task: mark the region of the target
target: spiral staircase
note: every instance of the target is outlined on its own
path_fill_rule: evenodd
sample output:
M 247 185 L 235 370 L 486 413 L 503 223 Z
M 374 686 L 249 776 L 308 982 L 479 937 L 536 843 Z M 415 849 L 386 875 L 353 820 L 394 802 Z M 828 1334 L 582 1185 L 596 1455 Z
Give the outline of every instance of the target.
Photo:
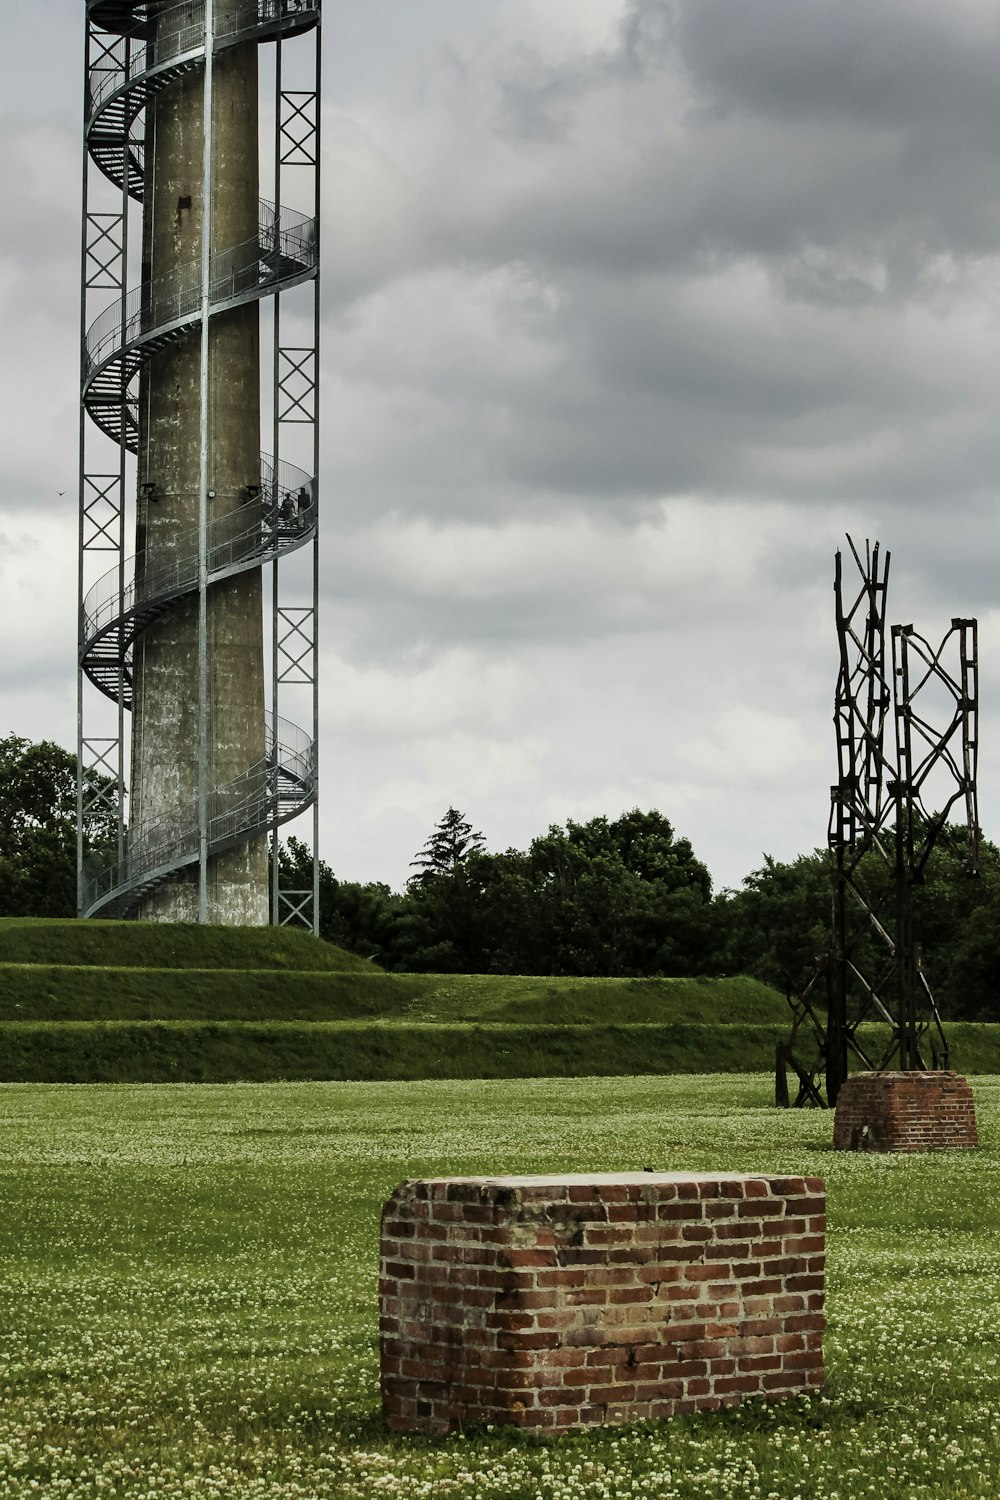
M 88 587 L 81 586 L 79 665 L 82 692 L 88 682 L 122 714 L 133 707 L 133 652 L 144 631 L 208 587 L 279 561 L 317 539 L 316 476 L 262 452 L 259 483 L 232 497 L 231 510 L 176 538 L 167 563 L 124 557 L 124 498 L 121 502 L 118 563 Z M 277 715 L 277 686 L 265 730 L 266 753 L 225 784 L 209 789 L 205 808 L 126 828 L 121 810 L 116 855 L 81 857 L 80 915 L 133 916 L 153 889 L 176 880 L 206 856 L 213 856 L 274 830 L 314 804 L 317 791 L 316 738 Z M 122 192 L 122 224 L 127 222 L 128 200 L 142 203 L 146 177 L 143 111 L 154 98 L 185 75 L 206 67 L 206 0 L 172 4 L 157 0 L 88 0 L 88 59 L 85 151 L 101 175 Z M 88 327 L 84 337 L 81 393 L 84 416 L 121 451 L 123 496 L 126 455 L 139 453 L 138 384 L 145 365 L 170 344 L 200 338 L 206 301 L 201 262 L 122 292 Z M 207 300 L 209 318 L 319 277 L 317 219 L 261 200 L 256 236 L 210 257 Z M 212 54 L 252 41 L 281 41 L 318 27 L 321 0 L 216 0 Z M 119 729 L 119 765 L 123 763 L 125 734 Z

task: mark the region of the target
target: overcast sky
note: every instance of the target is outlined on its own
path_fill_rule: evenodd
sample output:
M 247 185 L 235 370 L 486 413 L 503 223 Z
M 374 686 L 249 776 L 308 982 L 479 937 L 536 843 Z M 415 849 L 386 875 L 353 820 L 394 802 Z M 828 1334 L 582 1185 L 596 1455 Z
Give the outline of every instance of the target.
M 953 615 L 979 615 L 982 659 L 982 824 L 1000 836 L 997 567 L 1000 184 L 1000 0 L 360 0 L 328 0 L 325 28 L 323 751 L 322 853 L 340 877 L 403 883 L 409 862 L 449 803 L 465 811 L 493 849 L 524 846 L 551 823 L 656 806 L 691 840 L 719 886 L 734 885 L 768 853 L 786 859 L 823 842 L 834 763 L 833 555 L 846 529 L 893 551 L 889 616 L 939 635 Z M 0 730 L 73 744 L 82 0 L 6 0 L 2 28 L 0 290 L 4 334 L 0 509 Z

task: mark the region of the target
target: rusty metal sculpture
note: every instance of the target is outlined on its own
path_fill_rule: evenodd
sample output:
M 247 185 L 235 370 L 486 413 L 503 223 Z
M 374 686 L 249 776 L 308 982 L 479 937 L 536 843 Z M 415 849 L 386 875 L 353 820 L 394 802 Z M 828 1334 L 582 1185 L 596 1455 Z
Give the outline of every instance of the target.
M 789 1040 L 777 1048 L 775 1097 L 778 1105 L 833 1107 L 852 1053 L 867 1070 L 885 1070 L 893 1063 L 904 1072 L 948 1065 L 948 1048 L 937 1006 L 923 968 L 914 926 L 913 891 L 924 879 L 927 862 L 958 803 L 964 808 L 965 872 L 978 874 L 977 745 L 978 676 L 976 620 L 955 618 L 936 651 L 911 625 L 892 627 L 891 678 L 886 658 L 885 616 L 890 554 L 866 542 L 863 556 L 847 537 L 861 583 L 846 599 L 841 553 L 836 554 L 835 591 L 840 664 L 834 711 L 838 753 L 838 782 L 832 789 L 828 836 L 832 881 L 832 942 L 802 992 L 788 995 L 794 1019 Z M 860 951 L 866 932 L 883 958 L 863 968 Z M 890 1028 L 887 1039 L 859 1028 L 872 1020 Z M 794 1100 L 788 1092 L 789 1070 L 799 1085 Z M 937 797 L 936 811 L 929 812 L 927 798 Z M 944 664 L 957 653 L 956 671 Z

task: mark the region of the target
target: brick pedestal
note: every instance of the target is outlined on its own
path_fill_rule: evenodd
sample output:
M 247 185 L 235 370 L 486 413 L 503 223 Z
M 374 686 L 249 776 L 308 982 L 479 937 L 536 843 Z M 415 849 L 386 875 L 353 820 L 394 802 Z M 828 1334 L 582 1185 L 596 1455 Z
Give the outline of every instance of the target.
M 657 1418 L 734 1404 L 748 1397 L 778 1398 L 820 1387 L 823 1377 L 825 1202 L 822 1181 L 792 1177 L 634 1173 L 618 1175 L 444 1179 L 403 1182 L 384 1207 L 381 1249 L 382 1408 L 391 1429 L 445 1433 L 467 1424 L 493 1423 L 543 1429 L 568 1429 Z
M 841 1087 L 837 1099 L 834 1128 L 834 1149 L 879 1152 L 909 1152 L 975 1148 L 978 1144 L 975 1111 L 971 1089 L 966 1079 L 953 1071 L 865 1073 L 852 1075 Z

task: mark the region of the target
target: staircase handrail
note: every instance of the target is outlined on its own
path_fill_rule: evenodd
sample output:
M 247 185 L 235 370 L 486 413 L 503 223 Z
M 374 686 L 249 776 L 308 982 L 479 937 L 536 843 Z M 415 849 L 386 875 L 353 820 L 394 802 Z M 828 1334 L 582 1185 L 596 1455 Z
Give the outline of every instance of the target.
M 88 117 L 95 115 L 105 100 L 119 89 L 140 80 L 154 70 L 175 65 L 190 55 L 203 53 L 205 43 L 205 0 L 182 0 L 157 12 L 156 50 L 151 62 L 146 61 L 147 46 L 134 44 L 146 42 L 147 23 L 145 18 L 137 19 L 135 33 L 122 35 L 91 67 L 88 78 Z M 319 15 L 319 6 L 309 0 L 242 0 L 241 4 L 231 7 L 228 18 L 220 21 L 215 28 L 215 46 L 224 45 L 229 38 L 286 20 L 300 22 L 310 14 Z M 117 68 L 103 66 L 110 60 L 115 63 L 119 47 L 122 55 Z M 134 59 L 143 59 L 143 67 L 133 68 Z M 99 75 L 102 79 L 96 87 L 94 81 Z
M 210 848 L 284 820 L 309 803 L 316 789 L 315 741 L 301 728 L 268 712 L 265 716 L 265 753 L 247 770 L 208 794 L 208 840 Z M 128 830 L 128 851 L 121 861 L 116 854 L 98 865 L 99 854 L 92 856 L 84 907 L 89 911 L 104 898 L 140 885 L 146 877 L 160 870 L 177 869 L 198 857 L 199 828 L 196 820 L 179 830 L 175 822 L 164 819 Z
M 201 262 L 193 261 L 175 273 L 138 284 L 127 293 L 123 320 L 121 300 L 115 300 L 91 323 L 84 340 L 84 377 L 89 376 L 108 358 L 136 341 L 199 315 L 201 304 Z M 283 206 L 277 215 L 274 203 L 260 199 L 257 236 L 227 250 L 215 252 L 211 258 L 210 299 L 213 304 L 230 301 L 243 294 L 258 290 L 262 283 L 260 263 L 275 258 L 274 279 L 279 281 L 280 261 L 287 260 L 299 265 L 303 274 L 317 265 L 316 219 Z
M 298 542 L 310 535 L 315 525 L 315 485 L 311 475 L 281 460 L 276 477 L 271 455 L 261 454 L 262 480 L 260 496 L 208 522 L 207 552 L 209 577 L 242 561 L 259 561 L 293 541 Z M 146 600 L 186 593 L 198 586 L 200 531 L 196 526 L 180 534 L 175 543 L 171 563 L 138 577 L 135 554 L 99 577 L 87 592 L 83 606 L 83 640 L 87 645 L 113 622 Z M 281 513 L 284 496 L 290 499 L 286 514 Z M 308 502 L 305 506 L 296 498 L 304 493 Z M 122 575 L 126 580 L 123 590 L 120 586 Z

